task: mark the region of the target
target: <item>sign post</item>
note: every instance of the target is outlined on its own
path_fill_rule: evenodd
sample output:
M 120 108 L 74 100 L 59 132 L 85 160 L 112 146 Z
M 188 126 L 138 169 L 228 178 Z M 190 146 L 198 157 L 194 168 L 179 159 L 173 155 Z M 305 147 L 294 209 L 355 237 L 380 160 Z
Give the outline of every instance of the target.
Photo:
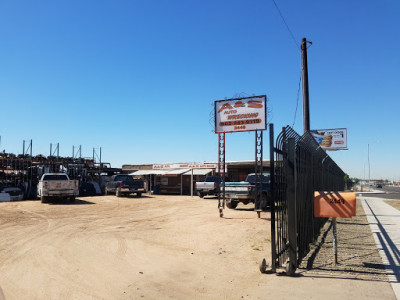
M 255 131 L 256 137 L 256 158 L 255 162 L 256 188 L 261 189 L 261 184 L 256 183 L 261 182 L 262 174 L 262 131 L 266 129 L 266 95 L 249 97 L 214 101 L 215 125 L 215 131 L 218 135 L 218 164 L 225 166 L 225 133 L 240 132 Z M 225 204 L 225 172 L 222 174 L 219 172 L 222 189 L 222 204 L 221 201 L 221 186 L 218 195 L 218 206 L 220 214 L 220 217 L 223 217 L 223 211 Z M 258 209 L 261 198 L 261 191 L 257 191 L 256 194 L 255 205 L 255 209 Z M 221 143 L 221 136 L 223 136 L 223 143 Z
M 338 264 L 337 247 L 337 227 L 336 218 L 332 218 L 333 230 L 333 246 L 334 260 L 334 264 L 336 265 Z

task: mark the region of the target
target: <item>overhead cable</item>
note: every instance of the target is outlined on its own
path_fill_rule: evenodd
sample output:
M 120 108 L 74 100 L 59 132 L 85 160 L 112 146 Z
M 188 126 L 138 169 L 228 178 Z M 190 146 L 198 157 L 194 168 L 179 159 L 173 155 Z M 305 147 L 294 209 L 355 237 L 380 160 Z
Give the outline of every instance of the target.
M 286 21 L 281 12 L 275 1 L 276 0 L 272 0 L 272 1 L 274 4 L 284 23 L 288 31 L 292 38 L 298 49 L 300 49 L 300 45 L 298 43 Z

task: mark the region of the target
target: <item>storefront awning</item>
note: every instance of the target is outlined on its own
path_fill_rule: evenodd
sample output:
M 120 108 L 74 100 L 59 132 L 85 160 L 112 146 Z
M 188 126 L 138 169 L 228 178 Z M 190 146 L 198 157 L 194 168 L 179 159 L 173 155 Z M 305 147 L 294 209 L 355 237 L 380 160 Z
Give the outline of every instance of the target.
M 189 171 L 191 169 L 174 169 L 176 170 L 172 170 L 166 171 L 168 172 L 164 175 L 180 175 L 185 173 Z
M 140 170 L 130 173 L 129 175 L 133 176 L 150 175 L 189 175 L 189 177 L 192 173 L 192 169 L 184 168 L 182 169 L 174 169 L 154 170 Z M 212 172 L 214 170 L 212 169 L 193 169 L 193 175 L 206 175 Z
M 193 175 L 206 175 L 212 172 L 214 170 L 212 169 L 193 169 Z M 183 174 L 184 175 L 191 175 L 192 173 L 192 171 L 190 170 Z
M 169 171 L 165 170 L 139 170 L 134 172 L 133 172 L 128 175 L 134 176 L 147 175 L 164 175 Z

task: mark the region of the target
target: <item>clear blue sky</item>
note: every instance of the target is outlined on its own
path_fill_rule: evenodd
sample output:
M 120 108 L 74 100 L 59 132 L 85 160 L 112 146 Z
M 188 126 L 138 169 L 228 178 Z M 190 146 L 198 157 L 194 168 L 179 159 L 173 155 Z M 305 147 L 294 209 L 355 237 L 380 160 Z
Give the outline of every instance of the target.
M 2 112 L 0 121 L 1 149 L 18 154 L 22 152 L 22 141 L 33 139 L 33 154 L 49 154 L 50 143 L 60 143 L 60 155 L 72 156 L 72 146 L 82 145 L 82 156 L 91 157 L 93 148 L 102 147 L 103 160 L 117 167 L 123 164 L 206 161 L 217 161 L 217 137 L 210 122 L 214 101 L 239 96 L 267 94 L 271 111 L 268 121 L 274 123 L 276 134 L 282 126 L 294 124 L 296 130 L 302 133 L 302 107 L 301 90 L 296 118 L 295 114 L 300 73 L 300 52 L 282 20 L 272 0 L 256 1 L 183 1 L 172 0 L 148 1 L 20 1 L 2 0 L 0 4 L 0 97 Z M 370 147 L 371 178 L 384 178 L 400 180 L 399 136 L 400 38 L 400 2 L 395 0 L 379 1 L 276 1 L 298 44 L 304 36 L 314 44 L 308 49 L 311 129 L 348 128 L 348 150 L 329 153 L 342 169 L 352 177 L 368 177 L 368 143 Z M 226 160 L 254 160 L 254 133 L 227 134 Z M 265 140 L 265 157 L 269 154 L 268 131 Z

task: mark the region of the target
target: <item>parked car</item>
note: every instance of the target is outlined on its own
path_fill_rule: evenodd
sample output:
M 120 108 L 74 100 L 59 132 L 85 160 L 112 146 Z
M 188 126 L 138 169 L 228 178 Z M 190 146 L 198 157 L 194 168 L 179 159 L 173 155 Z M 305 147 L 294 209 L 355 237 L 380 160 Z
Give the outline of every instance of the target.
M 113 175 L 111 181 L 107 182 L 105 189 L 105 193 L 106 195 L 110 194 L 114 194 L 118 197 L 135 193 L 139 197 L 146 191 L 144 187 L 144 182 L 141 180 L 134 180 L 132 176 L 123 174 Z
M 70 180 L 67 174 L 63 173 L 46 173 L 42 175 L 42 176 L 37 186 L 37 195 L 41 200 L 42 203 L 45 203 L 51 200 L 58 199 L 68 199 L 72 202 L 75 202 L 75 197 L 79 195 L 79 184 L 78 180 Z
M 256 177 L 255 173 L 252 173 L 247 176 L 245 181 L 239 182 L 227 182 L 225 185 L 225 194 L 226 204 L 228 208 L 235 209 L 240 202 L 244 204 L 254 203 L 256 198 L 256 187 L 255 185 Z M 270 204 L 270 173 L 262 173 L 262 184 L 261 205 L 261 209 L 266 209 Z
M 206 195 L 218 195 L 219 190 L 220 186 L 221 177 L 217 176 L 209 176 L 205 178 L 204 182 L 196 182 L 195 186 L 197 195 L 201 198 L 202 198 Z M 229 182 L 229 178 L 225 178 L 225 182 Z
M 24 194 L 23 196 L 23 192 L 20 188 L 16 187 L 4 187 L 3 189 L 2 187 L 1 193 L 6 193 L 9 195 L 10 199 L 10 201 L 18 201 L 23 200 Z
M 382 184 L 377 184 L 376 187 L 379 188 L 383 188 Z

